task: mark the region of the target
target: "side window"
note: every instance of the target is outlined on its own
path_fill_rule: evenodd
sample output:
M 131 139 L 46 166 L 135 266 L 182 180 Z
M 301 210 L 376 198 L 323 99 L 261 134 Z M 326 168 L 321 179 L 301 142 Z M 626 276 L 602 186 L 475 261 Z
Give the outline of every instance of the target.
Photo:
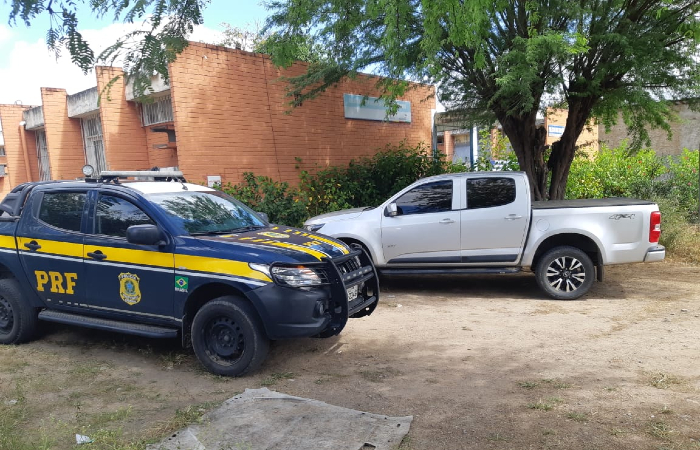
M 467 209 L 476 209 L 493 207 L 505 205 L 515 201 L 516 193 L 516 188 L 514 179 L 510 178 L 490 178 L 476 178 L 467 180 Z
M 443 212 L 452 210 L 453 182 L 450 180 L 427 183 L 412 189 L 404 194 L 396 200 L 399 213 L 404 215 Z
M 154 224 L 154 222 L 139 208 L 129 201 L 115 196 L 102 195 L 98 203 L 95 218 L 95 228 L 94 232 L 98 234 L 119 237 L 126 237 L 126 231 L 129 226 L 144 224 Z
M 48 192 L 43 194 L 41 205 L 39 211 L 39 219 L 46 224 L 62 229 L 77 232 L 81 232 L 81 223 L 83 210 L 86 200 L 86 193 L 62 192 L 50 193 Z

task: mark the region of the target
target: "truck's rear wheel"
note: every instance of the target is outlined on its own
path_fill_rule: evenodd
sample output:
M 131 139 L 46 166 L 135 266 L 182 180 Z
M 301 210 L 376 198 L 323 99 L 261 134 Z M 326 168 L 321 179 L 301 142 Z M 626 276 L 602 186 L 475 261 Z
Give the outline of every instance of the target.
M 541 257 L 536 269 L 536 278 L 539 286 L 552 298 L 563 300 L 574 300 L 588 292 L 594 280 L 594 266 L 589 256 L 580 249 L 569 246 L 560 246 L 550 250 Z
M 16 280 L 9 278 L 7 279 L 0 279 L 0 344 L 16 344 L 28 341 L 32 338 L 36 331 L 37 325 L 37 313 L 36 309 L 22 301 L 20 289 Z
M 269 341 L 262 329 L 258 315 L 249 303 L 240 298 L 233 296 L 223 296 L 209 302 L 202 306 L 193 319 L 191 331 L 193 349 L 198 359 L 210 372 L 225 376 L 238 376 L 256 370 L 262 363 L 266 357 L 269 349 Z

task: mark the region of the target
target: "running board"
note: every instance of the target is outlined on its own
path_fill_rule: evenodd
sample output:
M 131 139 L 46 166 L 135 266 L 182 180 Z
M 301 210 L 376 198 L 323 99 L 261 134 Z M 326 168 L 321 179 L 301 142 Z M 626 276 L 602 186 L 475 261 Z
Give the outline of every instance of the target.
M 92 317 L 82 315 L 51 310 L 44 310 L 39 313 L 38 318 L 42 320 L 109 331 L 152 338 L 175 338 L 178 334 L 178 329 L 151 325 L 147 325 L 121 321 Z
M 441 268 L 406 268 L 378 269 L 382 275 L 413 275 L 430 274 L 434 275 L 443 274 L 511 274 L 518 273 L 523 270 L 519 267 L 491 267 L 469 268 L 460 268 L 445 267 Z

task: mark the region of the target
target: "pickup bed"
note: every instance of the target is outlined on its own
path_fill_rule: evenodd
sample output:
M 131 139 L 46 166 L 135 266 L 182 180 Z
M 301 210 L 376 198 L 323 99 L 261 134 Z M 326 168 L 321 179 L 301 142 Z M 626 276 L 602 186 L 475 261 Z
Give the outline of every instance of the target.
M 15 188 L 0 205 L 0 344 L 16 344 L 32 338 L 39 319 L 154 338 L 181 337 L 184 346 L 192 346 L 200 362 L 214 374 L 237 376 L 256 369 L 266 357 L 270 340 L 300 337 L 327 337 L 339 334 L 350 318 L 370 315 L 378 303 L 379 291 L 376 273 L 369 256 L 359 248 L 352 248 L 339 241 L 292 228 L 273 225 L 241 203 L 217 190 L 184 182 L 179 171 L 168 177 L 162 172 L 103 173 L 99 178 L 83 181 L 25 183 Z M 162 181 L 119 181 L 124 176 L 134 176 Z
M 602 282 L 604 265 L 659 261 L 665 258 L 665 248 L 659 244 L 661 216 L 657 205 L 650 201 L 622 198 L 571 200 L 567 201 L 531 202 L 527 175 L 522 172 L 471 172 L 436 176 L 418 180 L 377 207 L 359 208 L 329 213 L 309 219 L 303 226 L 308 230 L 325 234 L 349 243 L 361 244 L 372 257 L 378 270 L 386 274 L 509 273 L 530 270 L 535 273 L 537 282 L 546 294 L 555 299 L 576 299 L 588 292 L 595 278 Z

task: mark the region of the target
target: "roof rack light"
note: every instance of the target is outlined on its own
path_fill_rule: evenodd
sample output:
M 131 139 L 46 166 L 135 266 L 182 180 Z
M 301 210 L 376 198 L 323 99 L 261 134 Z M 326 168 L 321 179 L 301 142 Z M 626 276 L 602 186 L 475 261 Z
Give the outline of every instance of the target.
M 153 170 L 149 171 L 102 171 L 95 180 L 104 182 L 115 181 L 122 179 L 133 178 L 139 181 L 171 181 L 184 182 L 186 181 L 182 172 L 175 170 L 160 170 L 156 171 Z

